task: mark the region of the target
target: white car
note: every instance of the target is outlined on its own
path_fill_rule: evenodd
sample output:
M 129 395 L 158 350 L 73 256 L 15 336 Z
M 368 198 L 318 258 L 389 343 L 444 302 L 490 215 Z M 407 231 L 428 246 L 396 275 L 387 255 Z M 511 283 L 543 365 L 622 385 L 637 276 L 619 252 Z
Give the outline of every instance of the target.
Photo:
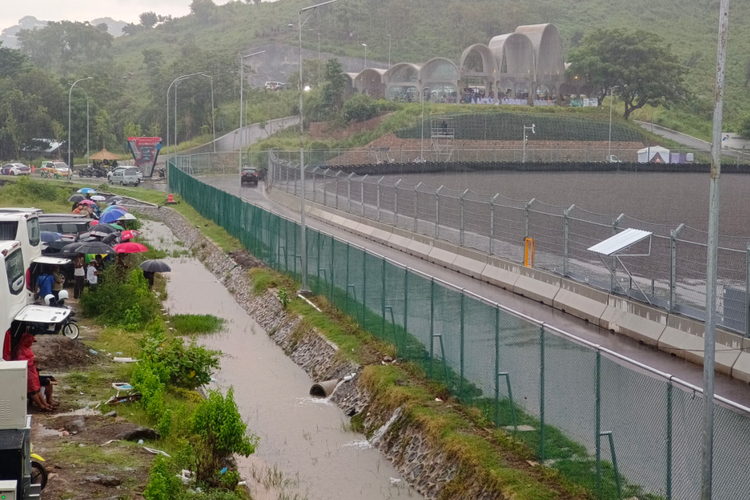
M 19 175 L 30 175 L 31 171 L 30 167 L 18 162 L 13 163 L 4 164 L 1 170 L 3 175 L 10 175 L 14 176 Z
M 613 155 L 608 155 L 606 158 L 606 162 L 609 163 L 622 163 L 622 162 L 617 156 Z

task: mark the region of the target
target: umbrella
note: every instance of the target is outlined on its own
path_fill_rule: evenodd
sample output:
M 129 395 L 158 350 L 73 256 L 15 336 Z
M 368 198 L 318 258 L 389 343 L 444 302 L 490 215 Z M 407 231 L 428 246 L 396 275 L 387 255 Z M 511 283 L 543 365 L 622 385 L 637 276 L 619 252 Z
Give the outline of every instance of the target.
M 100 202 L 106 201 L 106 198 L 103 196 L 99 195 L 95 195 L 91 197 L 91 201 L 92 200 Z
M 117 253 L 138 253 L 147 252 L 148 248 L 142 244 L 129 242 L 130 243 L 123 243 L 115 246 L 114 249 Z
M 86 187 L 87 188 L 82 188 L 77 191 L 78 193 L 85 194 L 97 194 L 97 192 L 95 189 Z
M 79 202 L 87 198 L 80 194 L 73 194 L 68 200 L 68 201 L 73 202 Z
M 107 212 L 113 209 L 119 209 L 117 210 L 127 211 L 127 208 L 123 206 L 115 205 L 110 205 L 103 210 L 103 213 Z
M 112 223 L 113 224 L 108 224 L 112 227 L 119 231 L 125 230 L 124 229 L 124 228 L 118 224 Z
M 133 220 L 137 220 L 137 218 L 133 215 L 129 213 L 125 213 L 117 219 L 118 221 Z
M 112 247 L 104 243 L 100 242 L 87 242 L 82 244 L 75 250 L 77 253 L 90 254 L 111 254 L 115 253 Z
M 158 273 L 167 272 L 171 272 L 170 266 L 164 262 L 159 260 L 148 260 L 143 262 L 140 266 L 141 269 L 146 272 L 154 272 Z
M 96 203 L 93 201 L 88 199 L 84 199 L 79 202 L 79 204 L 93 205 Z
M 122 240 L 127 240 L 135 237 L 140 235 L 141 234 L 139 231 L 135 230 L 127 230 L 122 232 L 120 236 Z
M 51 242 L 59 240 L 63 237 L 61 233 L 46 231 L 41 231 L 41 241 L 46 242 Z
M 94 230 L 98 232 L 111 233 L 115 233 L 121 230 L 120 226 L 116 227 L 112 224 L 108 224 L 99 222 L 96 226 Z
M 72 243 L 65 246 L 60 249 L 61 254 L 62 253 L 81 253 L 79 252 L 78 251 L 79 247 L 83 245 L 84 243 L 79 241 L 79 242 Z
M 108 223 L 113 222 L 119 219 L 124 216 L 126 212 L 121 210 L 112 210 L 103 214 L 100 218 L 100 223 Z
M 92 220 L 90 224 L 91 226 L 95 226 L 99 225 L 99 221 L 97 220 Z

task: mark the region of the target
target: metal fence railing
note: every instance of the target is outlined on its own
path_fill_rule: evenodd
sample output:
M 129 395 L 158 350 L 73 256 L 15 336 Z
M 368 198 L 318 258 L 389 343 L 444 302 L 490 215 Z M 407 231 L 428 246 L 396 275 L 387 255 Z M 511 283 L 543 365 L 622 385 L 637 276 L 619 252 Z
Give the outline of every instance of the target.
M 169 161 L 169 187 L 205 217 L 217 223 L 268 266 L 299 279 L 302 255 L 306 255 L 309 284 L 313 291 L 356 320 L 365 331 L 395 346 L 398 358 L 419 365 L 430 378 L 445 385 L 460 402 L 475 407 L 497 426 L 502 426 L 533 450 L 539 461 L 555 469 L 599 499 L 692 499 L 700 497 L 700 434 L 703 400 L 702 389 L 622 356 L 345 241 L 308 227 L 306 231 L 306 253 L 300 247 L 301 229 L 297 222 L 264 210 L 188 174 L 190 170 L 184 161 Z M 726 500 L 748 497 L 747 465 L 750 461 L 750 409 L 716 397 L 713 499 Z M 352 208 L 377 216 L 377 199 L 389 206 L 409 206 L 409 212 L 391 211 L 411 225 L 415 212 L 420 227 L 431 227 L 425 215 L 432 213 L 436 220 L 466 218 L 468 194 L 436 207 L 436 193 L 411 187 L 416 194 L 404 202 L 401 188 L 391 192 L 389 197 L 372 185 L 357 181 L 360 199 L 353 195 L 351 182 L 316 179 L 315 199 L 325 197 L 341 208 L 353 200 Z M 523 235 L 525 220 L 530 231 L 546 228 L 551 239 L 566 221 L 589 220 L 572 210 L 564 219 L 547 207 L 499 205 L 493 220 L 510 219 L 514 224 L 499 224 L 494 234 Z M 602 222 L 588 237 L 613 231 Z M 668 243 L 692 236 L 685 230 Z M 463 227 L 466 242 L 477 235 Z M 485 218 L 470 218 L 473 224 L 486 224 Z M 561 260 L 550 254 L 550 266 Z M 508 243 L 498 238 L 496 250 Z M 455 228 L 447 228 L 446 234 L 458 234 Z
M 623 214 L 616 218 L 589 212 L 574 205 L 570 207 L 548 205 L 538 200 L 518 201 L 500 195 L 488 196 L 469 191 L 458 191 L 390 177 L 361 176 L 323 167 L 308 166 L 306 170 L 306 198 L 316 203 L 517 262 L 522 263 L 525 237 L 534 239 L 536 251 L 534 266 L 615 294 L 624 295 L 651 305 L 698 320 L 705 320 L 706 286 L 706 253 L 707 233 L 684 225 L 672 227 L 638 220 Z M 746 238 L 722 236 L 720 240 L 717 305 L 719 326 L 750 337 L 750 246 Z M 633 279 L 616 266 L 614 280 L 603 261 L 587 249 L 626 228 L 644 229 L 653 233 L 650 256 L 628 258 L 626 263 Z M 271 183 L 273 187 L 301 197 L 299 164 L 271 154 Z

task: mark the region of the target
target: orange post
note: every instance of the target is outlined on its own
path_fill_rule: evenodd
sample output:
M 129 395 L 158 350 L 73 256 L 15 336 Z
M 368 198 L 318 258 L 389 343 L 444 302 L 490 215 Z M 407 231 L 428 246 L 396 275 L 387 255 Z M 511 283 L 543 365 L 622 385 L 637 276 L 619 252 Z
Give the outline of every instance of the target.
M 526 237 L 525 240 L 524 267 L 533 267 L 534 262 L 535 250 L 535 244 L 533 239 Z

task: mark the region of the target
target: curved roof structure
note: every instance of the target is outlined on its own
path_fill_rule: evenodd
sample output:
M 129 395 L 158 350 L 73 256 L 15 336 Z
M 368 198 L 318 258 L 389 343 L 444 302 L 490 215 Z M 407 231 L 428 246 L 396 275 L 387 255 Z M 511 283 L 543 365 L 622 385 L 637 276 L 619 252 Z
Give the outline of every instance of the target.
M 531 41 L 534 51 L 536 62 L 536 76 L 539 81 L 545 83 L 559 83 L 564 81 L 565 66 L 564 61 L 562 42 L 557 26 L 549 24 L 530 25 L 517 27 L 515 33 L 523 34 Z
M 487 45 L 481 44 L 475 44 L 465 49 L 461 57 L 459 67 L 462 75 L 469 76 L 490 76 L 498 72 L 498 64 L 497 59 L 494 53 Z M 473 54 L 479 54 L 481 61 L 481 68 L 473 67 L 469 67 L 470 59 Z
M 455 64 L 447 58 L 438 57 L 430 60 L 421 67 L 420 76 L 420 80 L 423 82 L 457 82 L 459 79 L 459 71 Z
M 420 80 L 420 75 L 421 65 L 410 63 L 397 63 L 384 73 L 384 77 L 392 83 L 418 83 Z
M 494 37 L 490 42 L 489 47 L 495 54 L 498 61 L 501 76 L 506 73 L 509 76 L 523 77 L 533 79 L 536 73 L 535 62 L 536 60 L 533 45 L 530 39 L 522 34 L 512 33 Z

